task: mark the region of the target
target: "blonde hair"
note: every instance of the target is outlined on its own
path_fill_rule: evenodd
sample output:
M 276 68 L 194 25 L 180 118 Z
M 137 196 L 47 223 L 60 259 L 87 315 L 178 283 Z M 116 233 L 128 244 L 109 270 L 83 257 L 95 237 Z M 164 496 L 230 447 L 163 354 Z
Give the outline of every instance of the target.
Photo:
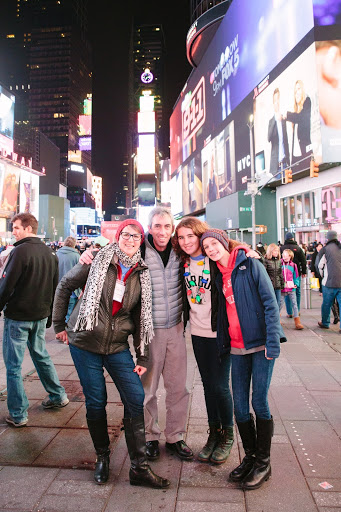
M 289 256 L 291 261 L 293 261 L 294 257 L 294 255 L 293 251 L 289 249 L 285 249 L 282 254 L 283 257 L 284 252 L 287 252 Z
M 279 247 L 275 243 L 271 243 L 267 248 L 266 253 L 266 257 L 267 259 L 271 259 L 273 257 L 272 254 L 275 249 L 276 249 L 278 250 L 278 254 L 277 259 L 280 259 L 280 251 Z
M 306 100 L 307 96 L 305 92 L 304 85 L 302 80 L 297 80 L 294 87 L 294 110 L 296 113 L 300 113 L 302 111 L 304 102 Z M 302 93 L 302 95 L 301 99 L 299 103 L 297 103 L 296 98 L 296 86 L 299 85 L 301 89 Z

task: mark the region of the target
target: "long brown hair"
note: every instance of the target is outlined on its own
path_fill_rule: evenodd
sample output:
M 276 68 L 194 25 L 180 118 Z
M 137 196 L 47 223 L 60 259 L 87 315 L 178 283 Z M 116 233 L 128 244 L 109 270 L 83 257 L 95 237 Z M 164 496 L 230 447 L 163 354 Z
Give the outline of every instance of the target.
M 180 247 L 178 237 L 178 230 L 183 227 L 187 228 L 192 230 L 195 236 L 200 240 L 201 236 L 210 228 L 207 223 L 195 217 L 184 217 L 179 223 L 176 227 L 174 235 L 172 239 L 172 245 L 175 252 L 180 258 L 183 262 L 187 260 L 188 256 Z

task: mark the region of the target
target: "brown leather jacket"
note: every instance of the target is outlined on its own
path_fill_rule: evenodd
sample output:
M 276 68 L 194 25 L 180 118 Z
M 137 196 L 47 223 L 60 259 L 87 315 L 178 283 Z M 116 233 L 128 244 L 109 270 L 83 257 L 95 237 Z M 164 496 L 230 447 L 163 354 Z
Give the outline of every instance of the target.
M 112 306 L 114 290 L 117 277 L 117 256 L 114 255 L 108 269 L 103 288 L 99 307 L 98 322 L 91 331 L 74 331 L 83 295 L 79 299 L 66 326 L 65 321 L 69 300 L 73 290 L 79 288 L 84 289 L 90 269 L 90 265 L 83 265 L 79 263 L 64 276 L 58 285 L 55 296 L 53 311 L 53 324 L 56 334 L 66 329 L 68 335 L 69 343 L 81 349 L 100 354 L 113 354 L 129 348 L 128 337 L 132 333 L 137 360 L 137 364 L 144 366 L 148 358 L 148 346 L 145 347 L 144 353 L 141 357 L 140 344 L 140 326 L 141 292 L 139 273 L 147 267 L 138 265 L 127 278 L 126 286 L 122 308 L 112 317 Z

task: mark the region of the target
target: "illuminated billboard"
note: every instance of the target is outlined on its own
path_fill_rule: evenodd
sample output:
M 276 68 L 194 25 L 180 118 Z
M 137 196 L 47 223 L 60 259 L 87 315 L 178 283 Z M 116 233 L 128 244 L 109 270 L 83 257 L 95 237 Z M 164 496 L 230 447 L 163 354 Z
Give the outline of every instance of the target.
M 155 174 L 155 134 L 144 134 L 138 136 L 139 144 L 137 151 L 137 170 L 138 174 Z
M 13 143 L 14 121 L 14 114 L 15 96 L 13 95 L 6 89 L 0 85 L 0 149 L 3 148 L 9 153 L 13 152 Z
M 91 136 L 86 136 L 84 137 L 80 137 L 79 140 L 79 150 L 82 151 L 91 151 L 92 147 L 92 140 Z
M 155 112 L 138 112 L 138 133 L 155 133 Z
M 90 115 L 80 115 L 79 118 L 79 135 L 82 136 L 91 136 L 92 132 L 92 116 Z
M 39 176 L 33 174 L 26 171 L 21 171 L 20 176 L 20 212 L 25 212 L 33 214 L 37 218 L 39 218 Z

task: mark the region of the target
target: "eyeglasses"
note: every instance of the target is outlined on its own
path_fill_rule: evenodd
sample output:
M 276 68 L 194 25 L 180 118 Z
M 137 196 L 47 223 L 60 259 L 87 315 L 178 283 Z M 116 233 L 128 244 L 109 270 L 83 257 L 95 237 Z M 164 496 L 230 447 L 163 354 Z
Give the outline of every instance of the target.
M 131 234 L 127 232 L 121 232 L 120 237 L 121 235 L 124 240 L 130 240 L 131 236 L 132 237 L 134 241 L 140 241 L 142 237 L 142 234 L 136 234 L 138 233 Z

